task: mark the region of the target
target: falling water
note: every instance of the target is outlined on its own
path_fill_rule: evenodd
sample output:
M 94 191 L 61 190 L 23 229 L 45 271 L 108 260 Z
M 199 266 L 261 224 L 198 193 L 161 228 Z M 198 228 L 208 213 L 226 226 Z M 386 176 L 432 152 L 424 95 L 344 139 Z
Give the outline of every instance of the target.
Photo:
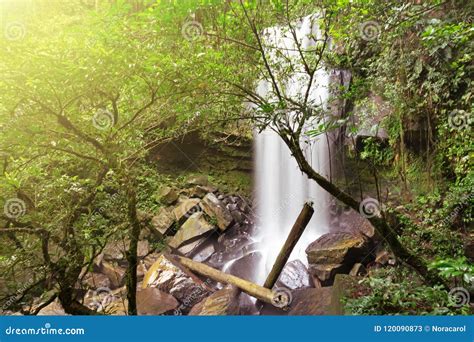
M 310 243 L 329 230 L 328 199 L 328 194 L 313 181 L 309 180 L 299 169 L 288 148 L 278 135 L 269 129 L 255 135 L 255 194 L 257 202 L 257 220 L 260 244 L 260 249 L 263 255 L 263 261 L 257 271 L 260 284 L 269 272 L 292 226 L 305 202 L 312 201 L 315 212 L 310 222 L 291 255 L 289 260 L 299 259 L 306 264 L 305 249 Z M 314 169 L 328 178 L 330 169 L 328 147 L 328 142 L 324 134 L 314 138 L 310 138 L 300 142 L 306 157 Z M 270 46 L 278 47 L 288 57 L 298 60 L 294 42 L 288 33 L 276 26 L 265 31 L 265 43 Z M 315 45 L 315 41 L 310 37 L 320 37 L 319 31 L 314 20 L 310 16 L 302 19 L 297 23 L 295 29 L 303 50 Z M 319 105 L 326 103 L 328 97 L 329 75 L 325 70 L 318 70 L 310 94 L 310 100 Z M 306 74 L 296 72 L 289 80 L 285 88 L 285 94 L 296 99 L 304 94 L 308 83 Z M 257 90 L 261 96 L 268 96 L 268 90 L 271 85 L 266 81 L 261 81 Z M 267 51 L 271 58 L 279 58 L 274 55 L 274 49 Z

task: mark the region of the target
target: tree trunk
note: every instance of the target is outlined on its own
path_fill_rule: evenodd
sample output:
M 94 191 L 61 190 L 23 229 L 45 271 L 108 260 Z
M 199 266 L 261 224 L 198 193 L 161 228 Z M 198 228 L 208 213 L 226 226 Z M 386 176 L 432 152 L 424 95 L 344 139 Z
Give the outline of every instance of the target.
M 136 299 L 137 279 L 137 270 L 138 258 L 137 254 L 140 231 L 140 223 L 137 217 L 136 206 L 136 193 L 132 184 L 129 183 L 127 191 L 128 205 L 128 215 L 130 226 L 129 236 L 130 242 L 129 248 L 126 254 L 128 265 L 126 280 L 128 307 L 128 315 L 137 315 Z
M 175 256 L 176 259 L 184 266 L 197 273 L 210 278 L 216 281 L 233 285 L 249 295 L 267 303 L 273 304 L 275 294 L 269 289 L 232 275 L 222 272 L 204 264 L 192 260 L 185 257 Z
M 293 226 L 267 278 L 263 286 L 268 289 L 272 289 L 292 252 L 307 225 L 312 217 L 314 210 L 310 203 L 306 203 L 303 208 Z
M 431 285 L 437 284 L 447 286 L 442 279 L 435 271 L 429 270 L 425 262 L 419 257 L 412 254 L 402 245 L 398 239 L 398 235 L 395 230 L 397 227 L 402 225 L 397 216 L 392 216 L 396 226 L 392 228 L 385 220 L 377 216 L 367 218 L 371 223 L 382 238 L 383 237 L 394 254 L 399 260 L 410 266 Z M 281 137 L 287 145 L 298 163 L 300 170 L 333 196 L 356 211 L 360 213 L 360 207 L 361 203 L 332 183 L 315 171 L 307 161 L 299 144 L 299 140 L 294 133 L 280 132 Z

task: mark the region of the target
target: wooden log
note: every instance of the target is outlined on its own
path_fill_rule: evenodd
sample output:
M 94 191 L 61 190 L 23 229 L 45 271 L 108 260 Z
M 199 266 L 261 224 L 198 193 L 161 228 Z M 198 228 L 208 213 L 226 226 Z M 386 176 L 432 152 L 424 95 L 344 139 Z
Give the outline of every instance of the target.
M 251 296 L 269 304 L 275 305 L 275 296 L 274 292 L 266 288 L 246 280 L 223 272 L 206 265 L 181 256 L 174 256 L 182 265 L 195 272 L 219 282 L 230 284 L 235 286 Z
M 282 271 L 299 239 L 303 233 L 313 214 L 314 210 L 312 207 L 312 203 L 308 201 L 304 206 L 302 210 L 296 220 L 289 234 L 287 239 L 284 244 L 263 286 L 268 289 L 272 289 L 278 279 L 279 276 Z

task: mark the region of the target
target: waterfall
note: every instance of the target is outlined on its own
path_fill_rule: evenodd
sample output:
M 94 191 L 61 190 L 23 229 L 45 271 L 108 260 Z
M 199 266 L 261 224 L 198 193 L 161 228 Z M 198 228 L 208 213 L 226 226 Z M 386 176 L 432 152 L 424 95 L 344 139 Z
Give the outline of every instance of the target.
M 295 160 L 290 153 L 289 149 L 278 135 L 269 128 L 255 135 L 255 185 L 256 211 L 256 223 L 258 227 L 260 250 L 263 255 L 263 260 L 257 269 L 259 282 L 263 283 L 288 235 L 291 228 L 306 201 L 312 201 L 315 212 L 305 231 L 290 257 L 289 261 L 298 259 L 307 264 L 305 249 L 313 241 L 323 234 L 329 231 L 329 216 L 328 209 L 329 195 L 313 181 L 309 180 L 300 170 Z M 329 177 L 330 165 L 328 141 L 325 135 L 320 135 L 316 138 L 312 137 L 300 142 L 302 148 L 307 159 L 314 169 L 324 176 Z M 280 48 L 285 56 L 298 60 L 294 39 L 286 31 L 278 27 L 273 27 L 265 30 L 265 45 Z M 308 16 L 295 23 L 296 34 L 303 50 L 315 45 L 314 37 L 320 37 L 320 33 L 317 27 L 313 16 Z M 317 71 L 309 97 L 314 104 L 325 105 L 328 99 L 329 73 L 322 69 Z M 307 83 L 307 75 L 299 72 L 294 72 L 285 84 L 285 95 L 296 98 L 303 96 Z M 271 85 L 267 80 L 261 80 L 257 89 L 260 96 L 268 97 L 268 90 Z M 269 49 L 268 54 L 272 59 L 279 58 L 284 63 L 281 57 L 276 56 L 275 49 Z

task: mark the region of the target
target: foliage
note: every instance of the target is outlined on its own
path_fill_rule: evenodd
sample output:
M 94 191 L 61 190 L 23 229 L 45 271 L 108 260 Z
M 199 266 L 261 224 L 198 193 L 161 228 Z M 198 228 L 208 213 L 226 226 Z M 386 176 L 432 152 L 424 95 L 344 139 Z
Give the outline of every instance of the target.
M 413 277 L 412 273 L 404 269 L 390 268 L 388 269 L 382 269 L 361 281 L 361 284 L 369 288 L 367 295 L 356 298 L 349 297 L 345 298 L 345 308 L 353 315 L 435 315 L 447 315 L 468 314 L 469 310 L 468 306 L 458 307 L 455 302 L 441 286 L 431 287 L 419 284 L 419 280 Z

